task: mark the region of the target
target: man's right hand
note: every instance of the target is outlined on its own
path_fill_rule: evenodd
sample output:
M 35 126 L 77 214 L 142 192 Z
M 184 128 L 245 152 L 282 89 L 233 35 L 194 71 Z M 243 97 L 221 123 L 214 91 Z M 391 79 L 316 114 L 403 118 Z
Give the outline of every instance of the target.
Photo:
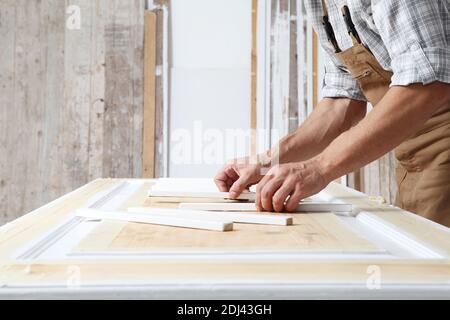
M 263 166 L 257 161 L 248 157 L 240 158 L 229 161 L 218 173 L 215 177 L 214 180 L 217 186 L 221 192 L 230 192 L 230 198 L 235 199 L 245 190 L 257 183 L 263 178 L 262 172 Z

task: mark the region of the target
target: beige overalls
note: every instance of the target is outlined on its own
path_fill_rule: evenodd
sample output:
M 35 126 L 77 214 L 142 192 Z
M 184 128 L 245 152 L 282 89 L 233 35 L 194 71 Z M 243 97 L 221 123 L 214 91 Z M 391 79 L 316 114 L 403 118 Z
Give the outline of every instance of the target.
M 429 119 L 419 131 L 398 146 L 394 152 L 399 164 L 396 170 L 396 177 L 398 188 L 396 199 L 396 205 L 404 209 L 418 214 L 444 225 L 450 227 L 450 103 L 440 109 Z M 375 57 L 362 43 L 353 23 L 347 5 L 342 8 L 343 17 L 353 44 L 351 48 L 341 51 L 335 37 L 333 29 L 329 21 L 326 1 L 322 1 L 324 9 L 323 23 L 328 39 L 333 45 L 337 59 L 344 65 L 358 82 L 364 94 L 372 105 L 376 106 L 388 90 L 391 82 L 392 73 L 383 69 Z

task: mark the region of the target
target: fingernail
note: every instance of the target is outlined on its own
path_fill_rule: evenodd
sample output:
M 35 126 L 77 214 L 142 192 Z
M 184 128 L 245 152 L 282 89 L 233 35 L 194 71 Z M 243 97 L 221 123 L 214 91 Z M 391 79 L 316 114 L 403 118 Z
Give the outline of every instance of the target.
M 229 193 L 230 197 L 231 198 L 235 198 L 239 195 L 235 192 L 231 192 Z

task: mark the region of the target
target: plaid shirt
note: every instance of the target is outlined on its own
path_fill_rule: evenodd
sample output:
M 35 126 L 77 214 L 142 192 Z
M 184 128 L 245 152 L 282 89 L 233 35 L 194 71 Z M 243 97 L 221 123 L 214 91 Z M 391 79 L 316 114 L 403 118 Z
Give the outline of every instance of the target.
M 349 8 L 352 18 L 363 44 L 370 49 L 383 68 L 393 72 L 392 85 L 408 85 L 414 83 L 421 83 L 426 84 L 436 81 L 450 83 L 450 0 L 326 0 L 329 13 L 329 18 L 334 30 L 340 48 L 344 50 L 353 46 L 340 10 L 346 3 Z M 347 97 L 359 100 L 366 100 L 357 81 L 353 79 L 347 69 L 336 59 L 332 45 L 328 41 L 322 22 L 323 12 L 321 0 L 305 0 L 306 10 L 318 35 L 319 41 L 329 57 L 325 64 L 325 74 L 323 92 L 324 97 Z

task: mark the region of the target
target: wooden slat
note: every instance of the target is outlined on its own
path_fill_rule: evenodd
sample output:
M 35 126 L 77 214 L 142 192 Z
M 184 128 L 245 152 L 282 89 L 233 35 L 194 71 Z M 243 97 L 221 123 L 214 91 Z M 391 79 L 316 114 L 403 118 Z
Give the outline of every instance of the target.
M 115 211 L 105 211 L 93 209 L 77 209 L 76 216 L 92 219 L 113 220 L 131 222 L 155 225 L 184 228 L 207 230 L 224 232 L 225 231 L 233 231 L 233 224 L 231 220 L 226 221 L 215 219 L 198 219 L 190 217 L 188 218 L 184 218 L 177 216 L 152 215 Z
M 155 177 L 155 132 L 156 100 L 156 36 L 157 18 L 156 13 L 149 11 L 145 11 L 145 29 L 144 52 L 144 113 L 143 136 L 143 178 L 151 178 Z
M 200 200 L 204 198 L 209 199 L 215 199 L 244 200 L 255 201 L 257 195 L 253 192 L 243 192 L 239 195 L 237 199 L 230 199 L 228 192 L 218 192 L 220 191 L 215 192 L 179 191 L 149 190 L 149 197 L 167 197 L 169 202 L 171 197 L 177 200 L 173 202 L 178 202 L 178 199 L 187 198 L 197 198 Z
M 243 211 L 256 212 L 258 211 L 256 207 L 255 203 L 206 203 L 193 202 L 189 203 L 180 203 L 178 207 L 181 209 L 201 210 L 222 211 Z M 342 213 L 351 214 L 353 207 L 349 204 L 336 203 L 322 202 L 307 202 L 299 204 L 294 212 L 338 212 Z
M 225 221 L 231 221 L 237 223 L 265 224 L 270 225 L 280 225 L 287 226 L 292 224 L 292 217 L 286 215 L 262 213 L 234 212 L 205 211 L 196 209 L 192 210 L 188 210 L 180 208 L 174 209 L 166 209 L 143 207 L 131 207 L 126 211 L 133 213 L 140 213 L 153 216 L 156 215 L 184 218 L 202 219 L 219 219 Z

